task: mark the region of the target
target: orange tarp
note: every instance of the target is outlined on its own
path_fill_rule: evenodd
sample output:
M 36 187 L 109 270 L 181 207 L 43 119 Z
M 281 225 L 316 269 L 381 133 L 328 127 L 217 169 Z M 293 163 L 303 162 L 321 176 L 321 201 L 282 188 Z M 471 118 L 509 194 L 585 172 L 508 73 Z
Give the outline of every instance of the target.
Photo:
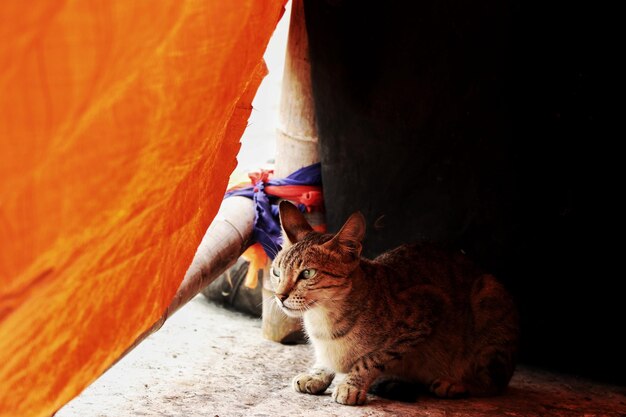
M 49 416 L 104 372 L 142 332 L 160 317 L 178 287 L 207 226 L 216 213 L 228 181 L 257 86 L 266 71 L 261 56 L 283 10 L 284 0 L 43 1 L 10 1 L 0 1 L 0 417 Z

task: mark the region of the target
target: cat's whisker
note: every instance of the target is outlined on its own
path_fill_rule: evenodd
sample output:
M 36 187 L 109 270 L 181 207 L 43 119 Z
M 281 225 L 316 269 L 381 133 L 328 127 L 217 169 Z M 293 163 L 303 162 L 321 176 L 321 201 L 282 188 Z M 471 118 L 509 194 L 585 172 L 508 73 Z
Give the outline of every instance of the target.
M 259 302 L 256 306 L 257 308 L 262 306 L 265 303 L 270 303 L 273 301 L 274 297 L 275 296 L 263 296 L 261 302 Z
M 271 311 L 274 313 L 278 312 L 281 314 L 274 314 L 274 317 L 278 316 L 281 323 L 281 324 L 286 321 L 288 320 L 288 316 L 284 313 L 278 302 L 273 296 L 270 302 L 270 309 L 275 311 Z
M 272 245 L 274 253 L 275 254 L 279 252 L 281 248 L 280 247 L 277 243 L 272 240 L 270 240 L 270 242 Z
M 276 244 L 272 241 L 270 239 L 271 246 L 266 243 L 262 242 L 260 242 L 265 251 L 271 254 L 270 258 L 274 258 L 279 251 L 280 250 Z

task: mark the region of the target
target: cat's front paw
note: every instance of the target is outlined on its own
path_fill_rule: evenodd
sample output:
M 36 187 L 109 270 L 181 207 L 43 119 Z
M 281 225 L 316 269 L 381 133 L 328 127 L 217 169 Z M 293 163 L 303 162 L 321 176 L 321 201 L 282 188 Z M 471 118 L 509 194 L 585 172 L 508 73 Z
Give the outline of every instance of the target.
M 330 381 L 322 376 L 318 375 L 312 375 L 305 373 L 300 374 L 293 378 L 292 383 L 293 389 L 297 392 L 312 394 L 314 395 L 321 394 L 326 390 L 332 381 L 332 378 Z
M 367 394 L 366 390 L 360 388 L 350 384 L 346 383 L 342 383 L 335 387 L 333 392 L 332 397 L 335 401 L 341 404 L 348 405 L 360 405 L 364 404 L 366 400 Z

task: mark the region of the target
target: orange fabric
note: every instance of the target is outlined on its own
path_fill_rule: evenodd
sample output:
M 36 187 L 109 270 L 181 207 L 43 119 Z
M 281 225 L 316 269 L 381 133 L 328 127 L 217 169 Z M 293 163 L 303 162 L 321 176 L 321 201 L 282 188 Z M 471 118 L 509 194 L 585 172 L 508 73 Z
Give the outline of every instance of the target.
M 283 10 L 284 0 L 247 0 L 79 1 L 51 0 L 42 2 L 0 1 L 0 417 L 49 416 L 108 368 L 138 336 L 158 319 L 172 298 L 207 227 L 222 199 L 251 107 L 251 99 L 265 70 L 261 55 Z
M 259 243 L 255 243 L 248 248 L 241 256 L 247 261 L 250 262 L 244 283 L 247 288 L 256 288 L 258 284 L 258 271 L 264 269 L 269 261 L 269 258 Z

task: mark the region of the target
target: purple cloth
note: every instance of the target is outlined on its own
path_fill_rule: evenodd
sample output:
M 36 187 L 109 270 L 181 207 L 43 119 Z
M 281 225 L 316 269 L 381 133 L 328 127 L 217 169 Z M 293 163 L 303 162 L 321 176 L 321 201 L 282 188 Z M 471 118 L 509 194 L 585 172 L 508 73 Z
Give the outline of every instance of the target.
M 282 233 L 280 225 L 278 207 L 278 198 L 273 196 L 268 196 L 264 190 L 266 185 L 274 186 L 295 185 L 322 186 L 321 169 L 321 164 L 317 163 L 312 165 L 302 168 L 294 172 L 285 178 L 279 179 L 271 179 L 265 182 L 259 181 L 255 185 L 240 189 L 230 191 L 226 193 L 224 198 L 235 196 L 241 196 L 250 198 L 254 201 L 255 209 L 255 219 L 252 238 L 254 241 L 260 243 L 268 256 L 273 260 L 275 256 L 282 248 Z M 303 213 L 305 210 L 305 206 L 301 204 L 297 206 Z

